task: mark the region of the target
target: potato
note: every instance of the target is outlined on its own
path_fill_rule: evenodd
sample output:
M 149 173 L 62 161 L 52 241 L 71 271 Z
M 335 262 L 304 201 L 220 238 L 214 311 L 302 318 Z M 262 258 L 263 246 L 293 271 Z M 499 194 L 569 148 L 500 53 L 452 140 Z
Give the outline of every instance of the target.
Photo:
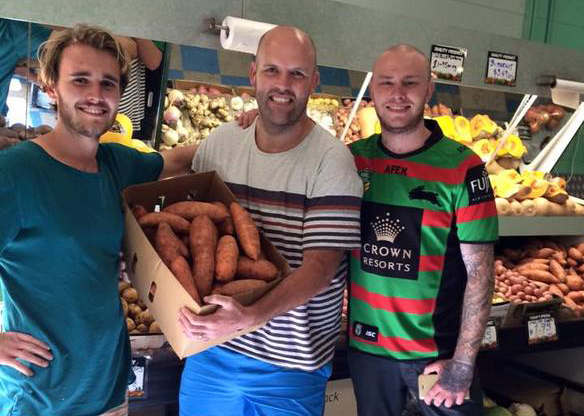
M 245 256 L 240 256 L 237 265 L 237 276 L 241 278 L 258 279 L 268 281 L 274 280 L 278 275 L 278 270 L 275 265 L 267 260 L 263 259 L 255 261 Z
M 125 318 L 128 314 L 128 311 L 129 309 L 127 301 L 122 297 L 120 297 L 120 299 L 123 311 Z
M 143 311 L 138 315 L 136 319 L 136 323 L 141 324 L 143 324 L 149 327 L 151 323 L 155 321 L 152 315 L 149 310 L 144 310 L 146 311 Z
M 141 333 L 147 333 L 148 331 L 148 327 L 144 324 L 140 324 L 135 328 Z
M 264 287 L 267 283 L 263 280 L 251 279 L 239 279 L 226 283 L 220 290 L 221 294 L 228 296 L 232 296 L 237 294 L 246 292 Z
M 118 284 L 118 288 L 120 295 L 126 288 L 131 287 L 130 283 L 123 281 L 119 281 Z
M 130 331 L 134 330 L 136 327 L 135 323 L 131 318 L 127 317 L 126 320 L 126 322 L 127 330 Z
M 214 274 L 215 274 L 215 259 L 217 244 L 218 233 L 217 229 L 209 217 L 201 215 L 194 218 L 192 222 L 189 235 L 191 252 L 193 263 L 193 278 L 200 297 L 203 298 L 211 292 Z
M 224 235 L 218 241 L 216 253 L 216 259 L 215 278 L 220 282 L 227 282 L 233 280 L 236 274 L 239 255 L 239 250 L 237 242 L 233 236 L 229 235 Z
M 135 288 L 129 287 L 125 289 L 124 289 L 122 293 L 122 297 L 130 304 L 131 303 L 135 303 L 138 299 L 138 293 Z
M 166 212 L 159 212 L 155 213 L 149 213 L 143 216 L 138 220 L 139 224 L 143 227 L 157 227 L 161 222 L 165 222 L 169 224 L 173 231 L 180 233 L 188 233 L 190 228 L 190 222 L 183 218 L 183 217 Z
M 248 211 L 243 208 L 242 206 L 235 202 L 233 202 L 230 207 L 232 217 L 240 245 L 246 255 L 253 260 L 258 260 L 261 252 L 261 248 L 259 232 L 255 224 Z
M 142 313 L 142 309 L 136 304 L 134 303 L 132 303 L 128 305 L 128 316 L 129 316 L 137 322 L 135 323 L 140 323 L 138 322 L 137 321 L 137 317 Z
M 226 206 L 220 203 L 219 204 L 196 201 L 182 201 L 170 205 L 163 209 L 163 212 L 177 215 L 191 221 L 196 217 L 201 215 L 205 215 L 211 219 L 214 222 L 218 223 L 224 221 L 229 216 L 229 212 Z
M 155 321 L 154 321 L 150 324 L 148 332 L 151 333 L 160 333 L 162 332 L 160 327 L 158 323 Z

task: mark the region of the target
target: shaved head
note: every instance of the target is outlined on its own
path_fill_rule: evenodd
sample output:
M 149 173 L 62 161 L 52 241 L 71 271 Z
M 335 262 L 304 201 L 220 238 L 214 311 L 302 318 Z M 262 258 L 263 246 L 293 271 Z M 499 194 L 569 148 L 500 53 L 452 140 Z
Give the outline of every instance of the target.
M 392 46 L 388 48 L 379 56 L 374 65 L 374 73 L 379 64 L 387 59 L 391 59 L 397 57 L 414 60 L 417 61 L 426 68 L 428 79 L 431 79 L 430 61 L 427 57 L 422 51 L 415 47 L 409 44 L 401 43 Z
M 312 65 L 316 68 L 317 57 L 315 44 L 311 37 L 305 32 L 293 26 L 278 26 L 266 32 L 260 39 L 256 55 L 256 60 L 260 59 L 267 44 L 268 45 L 281 48 L 287 48 L 292 44 L 297 45 L 303 48 Z

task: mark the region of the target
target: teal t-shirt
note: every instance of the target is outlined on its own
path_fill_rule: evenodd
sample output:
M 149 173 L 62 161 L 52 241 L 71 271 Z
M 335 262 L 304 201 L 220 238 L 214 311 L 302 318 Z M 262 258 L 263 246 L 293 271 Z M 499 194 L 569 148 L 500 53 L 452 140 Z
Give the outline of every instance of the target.
M 58 162 L 33 142 L 24 142 L 0 153 L 0 273 L 4 303 L 3 330 L 29 334 L 48 344 L 55 358 L 46 369 L 30 364 L 35 376 L 27 377 L 8 366 L 0 366 L 0 416 L 29 416 L 36 415 L 67 416 L 86 416 L 97 415 L 121 404 L 127 387 L 130 359 L 129 340 L 118 295 L 119 256 L 124 228 L 124 222 L 120 192 L 127 186 L 157 179 L 163 166 L 162 158 L 158 153 L 145 154 L 117 144 L 101 144 L 97 154 L 99 173 L 82 172 Z

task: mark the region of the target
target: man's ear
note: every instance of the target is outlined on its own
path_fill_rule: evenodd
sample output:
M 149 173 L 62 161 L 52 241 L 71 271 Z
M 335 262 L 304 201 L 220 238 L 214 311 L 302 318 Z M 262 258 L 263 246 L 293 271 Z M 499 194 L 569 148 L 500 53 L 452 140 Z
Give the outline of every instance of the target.
M 55 103 L 57 102 L 57 94 L 54 86 L 43 85 L 43 89 L 46 95 Z
M 315 69 L 314 73 L 313 73 L 311 85 L 312 92 L 314 92 L 318 86 L 320 82 L 320 74 L 318 70 L 319 69 Z
M 434 93 L 435 89 L 435 83 L 432 81 L 430 81 L 428 88 L 428 90 L 426 96 L 426 103 L 429 103 Z
M 250 64 L 248 76 L 249 76 L 250 84 L 250 85 L 254 87 L 256 86 L 256 82 L 257 66 L 255 58 Z

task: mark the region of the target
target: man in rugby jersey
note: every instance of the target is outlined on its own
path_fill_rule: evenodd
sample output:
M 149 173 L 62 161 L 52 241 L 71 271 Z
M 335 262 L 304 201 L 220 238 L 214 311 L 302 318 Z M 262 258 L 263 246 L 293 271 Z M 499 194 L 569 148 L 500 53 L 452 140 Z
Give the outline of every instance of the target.
M 255 88 L 260 116 L 247 128 L 242 130 L 236 123 L 228 123 L 216 129 L 200 146 L 193 161 L 193 171 L 216 170 L 240 201 L 249 211 L 257 224 L 294 269 L 280 284 L 250 307 L 243 307 L 231 298 L 218 295 L 207 296 L 204 301 L 223 307 L 211 315 L 198 317 L 185 309 L 180 318 L 185 332 L 195 339 L 210 339 L 268 321 L 260 329 L 188 358 L 182 376 L 180 394 L 180 415 L 322 415 L 325 387 L 331 372 L 331 361 L 339 331 L 343 295 L 347 270 L 346 251 L 359 247 L 359 212 L 362 188 L 351 154 L 343 144 L 309 119 L 306 113 L 308 97 L 319 82 L 315 46 L 307 34 L 293 27 L 276 27 L 262 37 L 256 59 L 250 66 L 250 81 Z
M 444 137 L 437 123 L 423 118 L 424 105 L 429 101 L 434 91 L 428 58 L 410 45 L 396 45 L 385 51 L 376 61 L 370 88 L 382 129 L 381 133 L 353 143 L 350 147 L 365 188 L 361 213 L 361 248 L 351 255 L 349 313 L 349 363 L 360 416 L 400 415 L 409 391 L 418 399 L 418 378 L 420 374 L 438 373 L 438 381 L 419 404 L 424 415 L 481 415 L 482 399 L 474 365 L 489 315 L 493 285 L 493 244 L 498 236 L 498 224 L 492 190 L 482 160 L 465 146 Z

